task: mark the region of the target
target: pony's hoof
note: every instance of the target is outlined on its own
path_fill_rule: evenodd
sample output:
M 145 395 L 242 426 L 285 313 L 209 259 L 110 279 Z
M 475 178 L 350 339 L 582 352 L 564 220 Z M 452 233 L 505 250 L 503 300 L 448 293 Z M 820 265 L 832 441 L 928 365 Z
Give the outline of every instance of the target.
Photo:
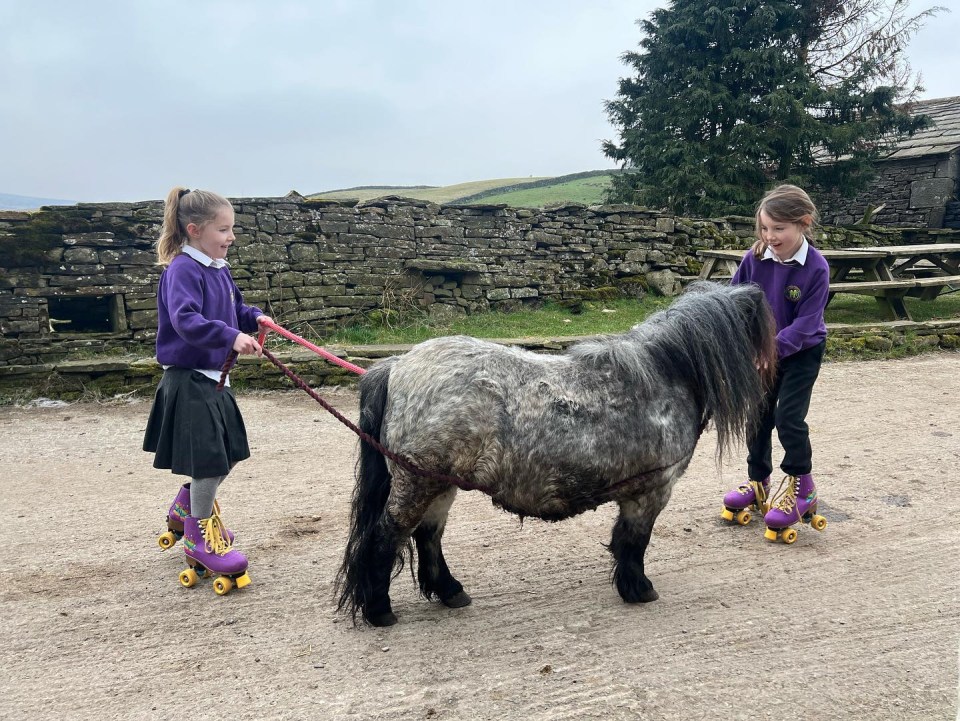
M 391 612 L 387 612 L 382 614 L 366 617 L 368 622 L 372 625 L 378 627 L 385 627 L 395 625 L 398 621 L 398 620 L 395 614 Z
M 460 591 L 460 592 L 448 599 L 442 599 L 442 603 L 449 608 L 461 608 L 470 605 L 472 602 L 472 598 L 464 591 Z
M 621 593 L 621 597 L 625 603 L 647 603 L 655 601 L 660 597 L 656 590 L 651 587 L 646 589 L 633 589 L 628 593 Z
M 658 592 L 654 588 L 649 588 L 651 589 L 643 590 L 637 593 L 635 598 L 630 599 L 629 602 L 638 603 L 649 603 L 658 600 L 659 596 Z

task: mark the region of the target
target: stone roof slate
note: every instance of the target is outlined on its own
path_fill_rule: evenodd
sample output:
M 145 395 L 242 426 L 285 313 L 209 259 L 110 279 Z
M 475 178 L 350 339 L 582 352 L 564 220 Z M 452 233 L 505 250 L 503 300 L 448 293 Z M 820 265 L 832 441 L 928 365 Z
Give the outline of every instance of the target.
M 947 154 L 960 146 L 960 96 L 917 101 L 911 104 L 910 111 L 912 115 L 924 114 L 930 116 L 934 124 L 897 144 L 897 148 L 885 159 L 894 160 L 916 158 L 925 156 Z

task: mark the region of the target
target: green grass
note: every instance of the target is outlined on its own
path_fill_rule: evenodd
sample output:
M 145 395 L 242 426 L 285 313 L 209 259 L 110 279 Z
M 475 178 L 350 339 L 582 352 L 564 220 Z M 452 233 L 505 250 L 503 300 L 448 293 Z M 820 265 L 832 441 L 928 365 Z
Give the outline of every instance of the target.
M 476 202 L 488 204 L 505 204 L 511 207 L 542 208 L 551 204 L 575 202 L 590 205 L 603 204 L 605 194 L 610 184 L 610 176 L 599 175 L 582 178 L 536 188 L 522 189 L 499 194 L 486 196 Z
M 323 343 L 337 345 L 413 344 L 437 336 L 462 334 L 482 338 L 547 338 L 624 332 L 654 312 L 670 305 L 672 299 L 649 296 L 640 301 L 630 299 L 585 302 L 583 313 L 575 314 L 563 307 L 548 302 L 540 308 L 506 313 L 497 311 L 463 316 L 448 324 L 431 323 L 426 315 L 411 315 L 391 326 L 369 323 L 354 324 L 322 339 Z M 826 310 L 827 323 L 865 324 L 887 321 L 881 308 L 871 297 L 837 295 Z M 947 293 L 932 301 L 924 301 L 914 298 L 904 299 L 915 321 L 960 318 L 960 293 Z
M 825 316 L 828 323 L 860 324 L 877 322 L 889 320 L 884 314 L 880 305 L 871 297 L 848 294 L 838 294 L 833 299 L 827 309 Z M 930 320 L 960 318 L 960 292 L 943 293 L 931 302 L 910 297 L 903 299 L 914 321 L 921 322 Z
M 313 194 L 309 198 L 332 200 L 354 200 L 365 201 L 389 195 L 393 195 L 442 204 L 454 202 L 459 199 L 501 187 L 539 181 L 546 178 L 532 177 L 482 180 L 446 186 L 423 188 L 396 188 L 376 187 L 330 191 Z
M 609 171 L 589 171 L 562 176 L 491 179 L 437 187 L 398 187 L 376 186 L 328 191 L 310 195 L 311 199 L 367 201 L 388 195 L 392 195 L 437 203 L 502 204 L 517 208 L 541 208 L 551 205 L 566 203 L 580 203 L 591 205 L 602 203 L 610 183 Z
M 549 303 L 536 310 L 523 310 L 507 313 L 495 311 L 462 316 L 449 324 L 431 324 L 425 316 L 407 319 L 404 323 L 391 327 L 369 324 L 359 324 L 345 328 L 324 339 L 325 343 L 344 345 L 405 344 L 420 342 L 436 336 L 461 334 L 482 338 L 543 338 L 624 332 L 654 312 L 669 305 L 671 300 L 649 296 L 642 301 L 627 299 L 584 303 L 582 313 L 574 314 L 568 309 Z

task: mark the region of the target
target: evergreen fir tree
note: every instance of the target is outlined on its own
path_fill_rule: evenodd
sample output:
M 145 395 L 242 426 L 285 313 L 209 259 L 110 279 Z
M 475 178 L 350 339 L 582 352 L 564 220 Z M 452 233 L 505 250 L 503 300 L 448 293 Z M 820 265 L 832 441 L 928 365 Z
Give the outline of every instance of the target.
M 893 41 L 873 35 L 873 44 L 852 32 L 840 43 L 837 29 L 849 31 L 851 2 L 843 0 L 674 0 L 642 22 L 641 52 L 626 52 L 624 59 L 637 73 L 620 81 L 618 98 L 606 104 L 609 117 L 620 133 L 620 145 L 606 141 L 603 152 L 622 163 L 626 172 L 614 177 L 610 199 L 703 216 L 749 212 L 765 190 L 777 182 L 791 182 L 804 187 L 853 194 L 870 178 L 873 162 L 899 138 L 924 126 L 927 118 L 913 118 L 896 102 L 916 89 L 902 84 L 880 84 L 903 70 L 902 53 L 910 33 L 928 12 L 912 18 L 900 17 L 899 35 Z M 863 5 L 884 0 L 852 0 Z

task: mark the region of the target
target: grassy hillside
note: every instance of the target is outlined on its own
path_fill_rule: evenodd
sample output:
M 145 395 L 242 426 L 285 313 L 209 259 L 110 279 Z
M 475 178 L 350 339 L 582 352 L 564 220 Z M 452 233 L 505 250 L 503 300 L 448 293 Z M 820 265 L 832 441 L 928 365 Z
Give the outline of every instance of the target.
M 428 201 L 440 204 L 456 202 L 461 198 L 472 196 L 497 188 L 535 182 L 545 180 L 539 177 L 484 180 L 437 187 L 419 186 L 400 187 L 396 186 L 364 187 L 323 192 L 310 195 L 310 198 L 333 200 L 355 200 L 364 201 L 388 195 L 394 195 Z
M 576 202 L 588 205 L 601 204 L 604 200 L 604 195 L 610 184 L 610 174 L 604 173 L 577 177 L 563 176 L 554 179 L 552 183 L 537 183 L 525 188 L 520 188 L 499 193 L 493 192 L 461 200 L 466 203 L 505 204 L 511 207 L 541 208 L 552 204 Z

